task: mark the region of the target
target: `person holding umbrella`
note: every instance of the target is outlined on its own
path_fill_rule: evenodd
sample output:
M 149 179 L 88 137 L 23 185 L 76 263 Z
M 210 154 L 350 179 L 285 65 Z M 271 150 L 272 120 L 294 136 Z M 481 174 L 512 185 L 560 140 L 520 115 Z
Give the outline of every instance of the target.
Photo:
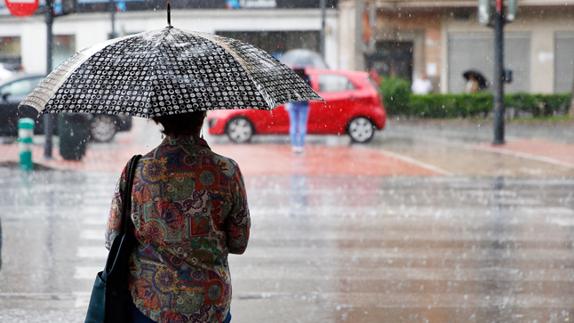
M 488 83 L 486 79 L 483 74 L 475 70 L 469 70 L 465 72 L 464 71 L 463 76 L 466 81 L 465 86 L 465 93 L 472 94 L 477 93 L 488 88 Z
M 96 279 L 86 322 L 103 321 L 93 319 L 103 311 L 107 322 L 230 322 L 231 283 L 228 262 L 228 253 L 242 254 L 246 249 L 250 234 L 250 216 L 242 174 L 236 162 L 214 152 L 200 136 L 200 130 L 207 110 L 248 108 L 271 109 L 288 102 L 321 99 L 307 84 L 290 69 L 262 51 L 240 41 L 208 34 L 182 31 L 170 25 L 166 28 L 110 40 L 79 52 L 47 76 L 21 104 L 33 107 L 44 113 L 91 113 L 126 114 L 153 119 L 162 126 L 165 138 L 161 144 L 138 160 L 137 155 L 125 167 L 113 198 L 107 227 L 106 244 L 111 248 L 106 268 Z M 126 273 L 127 281 L 120 280 L 128 294 L 129 302 L 121 308 L 122 314 L 110 313 L 111 306 L 107 291 L 104 301 L 95 291 L 102 289 L 99 278 L 107 288 L 115 274 L 117 258 L 112 258 L 118 249 L 127 250 Z M 127 237 L 132 237 L 134 246 L 120 244 Z M 128 319 L 120 319 L 120 315 L 127 315 Z
M 231 296 L 230 276 L 227 261 L 227 253 L 242 254 L 247 247 L 250 231 L 250 218 L 246 193 L 240 169 L 236 162 L 213 152 L 200 136 L 201 127 L 206 114 L 200 111 L 167 116 L 153 117 L 162 126 L 165 138 L 161 144 L 139 160 L 132 186 L 132 218 L 136 227 L 137 246 L 130 265 L 130 283 L 133 302 L 132 317 L 134 322 L 228 322 L 232 318 L 228 308 Z M 113 200 L 108 222 L 106 242 L 109 249 L 120 227 L 122 203 L 121 192 L 126 186 L 126 167 Z

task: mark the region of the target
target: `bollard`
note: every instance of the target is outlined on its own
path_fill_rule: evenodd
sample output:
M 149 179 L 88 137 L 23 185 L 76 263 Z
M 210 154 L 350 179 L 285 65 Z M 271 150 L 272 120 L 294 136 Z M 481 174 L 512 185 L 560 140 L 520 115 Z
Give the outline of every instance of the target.
M 23 118 L 18 120 L 18 134 L 20 166 L 21 170 L 29 171 L 33 170 L 32 153 L 33 134 L 34 126 L 34 120 L 30 118 Z

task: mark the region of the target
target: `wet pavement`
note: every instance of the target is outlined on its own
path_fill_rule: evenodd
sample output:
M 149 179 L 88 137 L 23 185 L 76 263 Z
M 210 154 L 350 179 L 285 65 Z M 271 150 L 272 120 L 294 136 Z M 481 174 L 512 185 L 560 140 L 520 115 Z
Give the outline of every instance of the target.
M 292 154 L 278 139 L 261 139 L 248 146 L 230 145 L 221 139 L 210 139 L 214 150 L 236 158 L 244 171 L 253 221 L 252 239 L 245 255 L 230 257 L 234 296 L 232 306 L 233 322 L 565 322 L 574 320 L 574 172 L 568 161 L 545 150 L 534 155 L 531 144 L 527 155 L 496 152 L 482 140 L 453 142 L 450 138 L 409 135 L 398 131 L 384 134 L 371 146 L 349 146 L 343 138 L 311 138 L 311 145 L 302 156 Z M 90 152 L 94 156 L 81 163 L 63 163 L 57 160 L 46 164 L 65 170 L 43 171 L 27 176 L 14 169 L 0 167 L 0 217 L 3 239 L 0 279 L 0 322 L 82 322 L 94 276 L 103 266 L 106 254 L 103 244 L 104 225 L 118 172 L 132 152 L 149 150 L 160 138 L 143 126 L 110 144 L 94 146 Z

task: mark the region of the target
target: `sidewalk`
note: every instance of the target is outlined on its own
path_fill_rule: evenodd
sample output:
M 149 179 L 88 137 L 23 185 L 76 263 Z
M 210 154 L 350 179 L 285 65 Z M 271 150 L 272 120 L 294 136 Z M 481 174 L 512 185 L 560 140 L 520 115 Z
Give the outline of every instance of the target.
M 238 162 L 244 175 L 345 175 L 368 176 L 424 176 L 441 175 L 435 169 L 404 160 L 399 157 L 382 152 L 369 146 L 359 146 L 339 145 L 335 146 L 313 145 L 307 145 L 305 152 L 300 155 L 292 153 L 290 146 L 286 144 L 268 143 L 241 145 L 227 143 L 223 144 L 211 144 L 212 150 L 222 155 L 232 158 Z M 43 148 L 41 144 L 36 144 L 33 148 L 33 156 L 35 162 L 48 167 L 61 170 L 110 172 L 119 173 L 133 154 L 145 154 L 156 146 L 162 140 L 157 126 L 149 122 L 134 119 L 134 126 L 131 132 L 119 133 L 113 142 L 104 144 L 90 143 L 86 156 L 80 161 L 66 161 L 59 155 L 56 141 L 54 147 L 54 158 L 50 160 L 43 160 Z M 9 161 L 18 162 L 18 143 L 0 145 L 0 163 Z M 221 140 L 211 140 L 207 138 L 208 142 L 221 142 Z
M 394 120 L 390 124 L 383 137 L 376 141 L 379 147 L 445 170 L 455 175 L 484 176 L 540 177 L 574 177 L 574 171 L 574 123 L 561 123 L 559 127 L 555 123 L 523 124 L 510 124 L 507 128 L 506 145 L 496 146 L 491 145 L 492 137 L 491 124 L 468 120 L 460 120 L 398 121 Z
M 228 143 L 224 140 L 207 138 L 215 152 L 236 159 L 245 175 L 276 175 L 280 176 L 297 175 L 312 175 L 399 176 L 534 176 L 568 177 L 574 176 L 574 143 L 566 143 L 548 139 L 510 137 L 504 146 L 492 146 L 482 138 L 454 140 L 456 132 L 445 136 L 436 135 L 441 129 L 428 128 L 396 129 L 392 127 L 378 135 L 377 141 L 367 145 L 349 145 L 343 140 L 315 140 L 307 146 L 304 154 L 298 155 L 291 152 L 289 145 L 272 140 L 262 140 L 252 144 L 239 145 Z M 132 131 L 118 134 L 113 142 L 104 144 L 90 143 L 86 156 L 79 162 L 63 160 L 59 155 L 56 141 L 54 147 L 54 159 L 43 160 L 43 146 L 37 143 L 32 150 L 35 162 L 48 167 L 61 170 L 119 173 L 133 154 L 144 154 L 154 148 L 161 140 L 157 125 L 137 118 Z M 18 143 L 0 145 L 0 162 L 18 162 Z
M 558 143 L 547 140 L 537 139 L 519 139 L 515 140 L 510 140 L 504 145 L 499 146 L 485 145 L 482 148 L 489 151 L 516 156 L 521 158 L 537 160 L 554 164 L 556 165 L 574 169 L 574 144 L 570 144 Z

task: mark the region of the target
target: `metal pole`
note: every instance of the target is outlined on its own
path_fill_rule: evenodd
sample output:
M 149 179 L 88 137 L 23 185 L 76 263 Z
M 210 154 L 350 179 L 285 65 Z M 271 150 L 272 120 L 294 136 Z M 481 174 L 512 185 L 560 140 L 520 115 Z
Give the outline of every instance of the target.
M 505 23 L 504 19 L 504 0 L 497 0 L 494 18 L 494 29 L 495 33 L 494 54 L 495 63 L 494 76 L 494 136 L 493 145 L 501 145 L 505 143 L 505 127 L 504 86 L 504 27 Z
M 53 38 L 53 22 L 54 18 L 53 11 L 53 0 L 46 0 L 46 11 L 45 16 L 47 31 L 47 53 L 46 76 L 52 71 Z M 53 119 L 51 114 L 47 113 L 43 115 L 45 140 L 44 147 L 44 156 L 47 160 L 52 158 L 53 142 L 52 144 L 53 130 Z
M 355 51 L 354 70 L 363 70 L 365 61 L 365 45 L 363 41 L 363 19 L 365 7 L 365 0 L 356 0 L 355 3 L 355 44 L 354 42 Z
M 370 37 L 368 45 L 368 50 L 370 54 L 373 54 L 375 50 L 376 46 L 376 41 L 377 19 L 377 4 L 375 1 L 371 1 L 369 5 L 369 19 Z
M 320 54 L 325 61 L 326 57 L 325 45 L 326 31 L 326 0 L 320 0 L 321 18 L 320 42 Z
M 113 0 L 109 0 L 110 19 L 111 21 L 111 31 L 109 39 L 110 38 L 111 39 L 116 37 L 116 16 L 115 18 L 116 12 L 115 1 Z

